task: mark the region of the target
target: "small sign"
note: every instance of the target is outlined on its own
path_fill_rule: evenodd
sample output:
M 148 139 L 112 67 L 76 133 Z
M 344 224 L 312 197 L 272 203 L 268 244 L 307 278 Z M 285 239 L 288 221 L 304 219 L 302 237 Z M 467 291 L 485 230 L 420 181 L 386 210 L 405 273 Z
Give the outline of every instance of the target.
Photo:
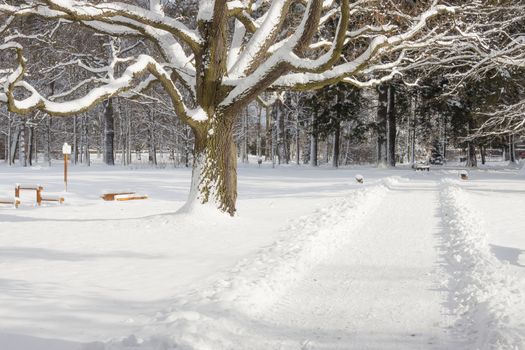
M 64 143 L 62 150 L 63 154 L 67 154 L 67 155 L 71 154 L 71 145 L 67 144 L 69 143 Z

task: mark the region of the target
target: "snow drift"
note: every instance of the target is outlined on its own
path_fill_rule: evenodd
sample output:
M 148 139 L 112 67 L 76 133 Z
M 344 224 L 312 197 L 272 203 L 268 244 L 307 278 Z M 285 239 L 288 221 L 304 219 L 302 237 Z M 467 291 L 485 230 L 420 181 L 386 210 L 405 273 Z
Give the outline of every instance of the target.
M 451 292 L 449 301 L 455 315 L 459 315 L 455 330 L 459 336 L 465 336 L 470 349 L 489 350 L 518 350 L 525 349 L 523 327 L 516 324 L 524 316 L 515 314 L 516 308 L 522 301 L 522 296 L 514 279 L 506 272 L 506 268 L 491 252 L 487 240 L 487 234 L 484 230 L 484 225 L 480 215 L 472 210 L 465 191 L 457 186 L 455 181 L 443 181 L 443 189 L 441 193 L 442 211 L 445 226 L 444 235 L 444 254 L 450 271 L 449 288 Z

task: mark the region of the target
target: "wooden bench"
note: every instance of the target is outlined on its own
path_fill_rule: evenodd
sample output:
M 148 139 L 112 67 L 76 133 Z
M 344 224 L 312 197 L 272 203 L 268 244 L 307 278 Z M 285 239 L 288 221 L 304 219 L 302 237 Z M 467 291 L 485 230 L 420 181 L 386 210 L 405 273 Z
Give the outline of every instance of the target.
M 15 197 L 16 198 L 10 198 L 0 197 L 0 204 L 7 204 L 14 205 L 15 208 L 18 208 L 20 204 L 20 202 L 19 198 Z
M 41 201 L 44 202 L 56 202 L 59 204 L 63 204 L 64 200 L 64 197 L 62 197 L 55 195 L 42 195 L 41 197 Z
M 424 170 L 428 171 L 430 170 L 430 166 L 429 165 L 421 164 L 416 164 L 415 169 L 417 171 L 424 171 Z
M 118 201 L 122 201 L 139 200 L 148 199 L 148 196 L 146 195 L 141 195 L 133 193 L 134 194 L 126 194 L 116 195 L 115 198 Z
M 135 192 L 111 192 L 107 193 L 104 193 L 101 197 L 103 200 L 108 201 L 114 201 L 116 196 L 131 195 L 135 194 Z
M 37 184 L 16 184 L 15 189 L 15 198 L 20 198 L 20 194 L 21 190 L 31 190 L 36 191 L 36 201 L 39 207 L 41 205 L 42 199 L 42 192 L 44 188 L 41 186 Z

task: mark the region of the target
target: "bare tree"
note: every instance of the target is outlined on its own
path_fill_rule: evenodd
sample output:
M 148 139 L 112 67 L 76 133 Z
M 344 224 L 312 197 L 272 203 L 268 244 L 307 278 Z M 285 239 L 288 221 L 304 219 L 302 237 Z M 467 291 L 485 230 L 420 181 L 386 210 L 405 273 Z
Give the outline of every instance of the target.
M 78 98 L 72 93 L 63 93 L 59 96 L 43 96 L 25 75 L 28 63 L 24 57 L 24 47 L 15 40 L 7 40 L 0 48 L 16 52 L 17 67 L 0 67 L 0 102 L 6 102 L 12 111 L 23 115 L 37 108 L 57 117 L 81 113 L 114 96 L 131 96 L 144 93 L 154 83 L 159 83 L 170 97 L 175 112 L 192 130 L 195 136 L 193 176 L 189 205 L 197 200 L 202 203 L 211 202 L 219 209 L 233 215 L 237 196 L 236 153 L 233 134 L 234 124 L 243 109 L 261 93 L 268 90 L 299 90 L 314 89 L 340 81 L 360 86 L 371 86 L 397 75 L 410 61 L 409 54 L 429 45 L 442 46 L 450 45 L 452 24 L 437 19 L 440 14 L 451 14 L 460 9 L 435 2 L 405 8 L 392 4 L 386 5 L 373 1 L 334 1 L 312 0 L 296 3 L 289 0 L 253 1 L 200 0 L 195 29 L 164 12 L 160 0 L 151 0 L 149 9 L 126 3 L 71 0 L 24 0 L 0 5 L 0 13 L 7 21 L 0 28 L 0 32 L 6 32 L 14 18 L 33 16 L 53 20 L 76 22 L 102 33 L 118 37 L 139 37 L 152 43 L 159 54 L 113 56 L 106 67 L 92 67 L 80 59 L 59 64 L 78 66 L 93 75 L 72 88 L 73 92 L 91 85 L 87 93 Z M 116 74 L 116 66 L 127 66 Z M 352 17 L 366 20 L 349 22 Z M 335 27 L 326 25 L 335 21 Z M 345 49 L 345 58 L 340 57 Z

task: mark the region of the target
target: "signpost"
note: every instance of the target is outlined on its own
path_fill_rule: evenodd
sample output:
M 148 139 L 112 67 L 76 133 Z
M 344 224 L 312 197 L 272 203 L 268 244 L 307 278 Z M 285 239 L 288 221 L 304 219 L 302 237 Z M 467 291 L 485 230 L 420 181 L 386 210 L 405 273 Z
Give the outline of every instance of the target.
M 67 192 L 67 173 L 68 155 L 72 154 L 71 153 L 71 147 L 68 143 L 64 143 L 62 150 L 64 157 L 64 178 L 65 188 L 65 192 Z

